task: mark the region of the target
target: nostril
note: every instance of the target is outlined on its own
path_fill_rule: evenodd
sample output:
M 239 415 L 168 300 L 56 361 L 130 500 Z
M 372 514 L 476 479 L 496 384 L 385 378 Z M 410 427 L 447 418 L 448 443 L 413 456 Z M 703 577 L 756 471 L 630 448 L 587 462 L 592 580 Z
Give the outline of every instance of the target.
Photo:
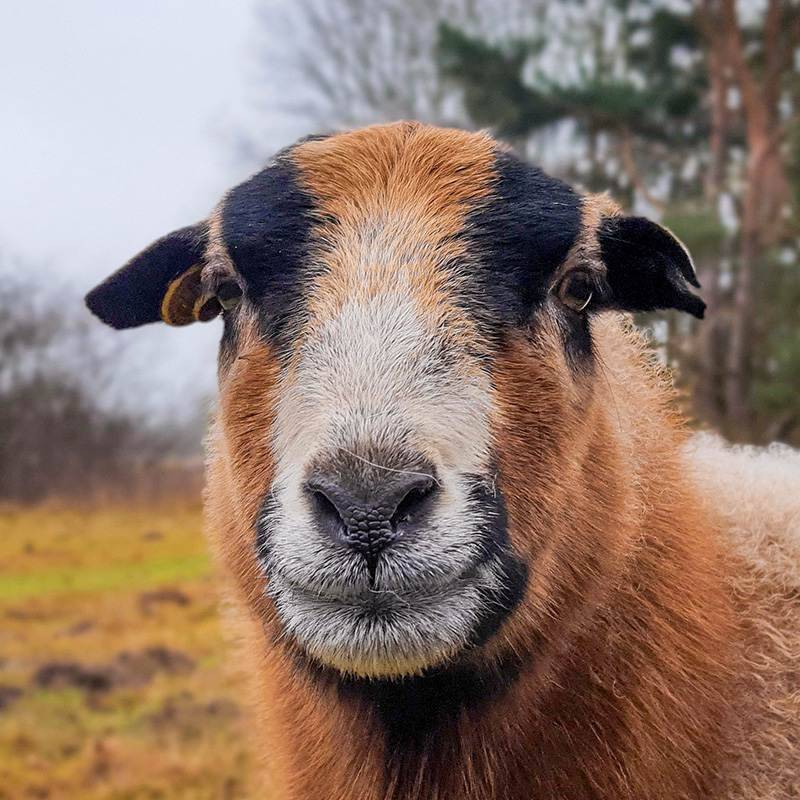
M 332 533 L 343 533 L 348 527 L 346 522 L 335 499 L 336 492 L 333 488 L 324 486 L 317 482 L 311 482 L 306 483 L 306 489 L 310 495 L 319 520 L 325 524 Z
M 323 515 L 344 525 L 344 523 L 336 506 L 322 490 L 309 487 L 318 511 Z
M 418 480 L 406 488 L 406 493 L 399 502 L 390 520 L 392 527 L 396 529 L 399 524 L 413 522 L 421 516 L 426 510 L 437 486 L 436 481 L 431 477 L 421 476 Z
M 317 469 L 303 485 L 312 510 L 315 523 L 321 533 L 363 555 L 372 571 L 374 571 L 379 554 L 399 538 L 411 532 L 428 512 L 438 484 L 433 474 L 397 470 L 378 474 L 371 479 L 358 481 L 342 470 Z

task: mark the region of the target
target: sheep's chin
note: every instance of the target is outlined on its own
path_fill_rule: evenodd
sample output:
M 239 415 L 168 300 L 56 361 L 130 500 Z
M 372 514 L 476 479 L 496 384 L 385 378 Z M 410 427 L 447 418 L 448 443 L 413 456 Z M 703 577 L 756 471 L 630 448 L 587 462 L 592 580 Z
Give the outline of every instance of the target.
M 318 656 L 313 659 L 325 667 L 332 668 L 346 678 L 377 680 L 400 680 L 421 675 L 427 671 L 441 666 L 449 661 L 447 656 L 434 661 L 422 660 L 418 661 L 402 660 L 387 661 L 383 663 L 376 661 L 359 662 L 341 661 L 334 657 L 329 658 Z

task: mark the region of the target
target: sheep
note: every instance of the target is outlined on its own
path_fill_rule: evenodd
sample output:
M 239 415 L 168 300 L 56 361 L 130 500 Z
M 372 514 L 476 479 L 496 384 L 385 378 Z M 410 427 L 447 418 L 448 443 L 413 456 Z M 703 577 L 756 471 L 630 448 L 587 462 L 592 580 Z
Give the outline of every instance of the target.
M 520 160 L 489 136 L 409 123 L 397 123 L 303 140 L 226 195 L 206 220 L 158 240 L 86 296 L 90 310 L 119 329 L 161 320 L 177 326 L 222 315 L 218 411 L 210 433 L 206 497 L 209 540 L 230 598 L 258 718 L 254 742 L 275 796 L 305 800 L 759 799 L 800 797 L 798 656 L 800 651 L 799 456 L 789 450 L 765 455 L 733 451 L 711 437 L 694 438 L 677 409 L 671 384 L 630 322 L 630 312 L 674 308 L 702 318 L 704 309 L 689 253 L 668 230 L 644 218 L 625 215 L 606 195 L 583 195 Z

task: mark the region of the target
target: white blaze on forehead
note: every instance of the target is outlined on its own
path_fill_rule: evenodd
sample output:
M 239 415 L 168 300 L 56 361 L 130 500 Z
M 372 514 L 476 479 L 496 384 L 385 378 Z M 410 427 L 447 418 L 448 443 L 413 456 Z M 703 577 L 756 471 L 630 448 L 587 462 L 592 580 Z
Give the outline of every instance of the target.
M 448 339 L 448 332 L 429 310 L 420 308 L 411 294 L 391 291 L 369 297 L 356 297 L 345 302 L 336 316 L 324 322 L 303 341 L 297 361 L 281 388 L 274 434 L 279 483 L 301 477 L 296 473 L 320 453 L 335 455 L 337 447 L 350 451 L 393 449 L 423 454 L 445 472 L 483 473 L 489 457 L 492 398 L 489 377 Z

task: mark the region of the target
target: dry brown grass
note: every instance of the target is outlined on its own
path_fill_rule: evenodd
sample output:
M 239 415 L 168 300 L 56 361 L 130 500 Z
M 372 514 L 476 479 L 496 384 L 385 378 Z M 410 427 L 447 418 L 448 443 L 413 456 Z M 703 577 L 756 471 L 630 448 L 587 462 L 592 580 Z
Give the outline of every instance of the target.
M 150 511 L 117 508 L 86 511 L 44 509 L 0 511 L 0 799 L 45 798 L 92 800 L 246 798 L 250 768 L 244 733 L 247 722 L 239 706 L 238 677 L 230 669 L 218 616 L 214 582 L 202 534 L 199 506 Z M 147 653 L 156 646 L 162 658 L 149 668 Z M 71 672 L 53 676 L 53 665 L 71 663 Z M 50 677 L 38 671 L 50 665 Z

